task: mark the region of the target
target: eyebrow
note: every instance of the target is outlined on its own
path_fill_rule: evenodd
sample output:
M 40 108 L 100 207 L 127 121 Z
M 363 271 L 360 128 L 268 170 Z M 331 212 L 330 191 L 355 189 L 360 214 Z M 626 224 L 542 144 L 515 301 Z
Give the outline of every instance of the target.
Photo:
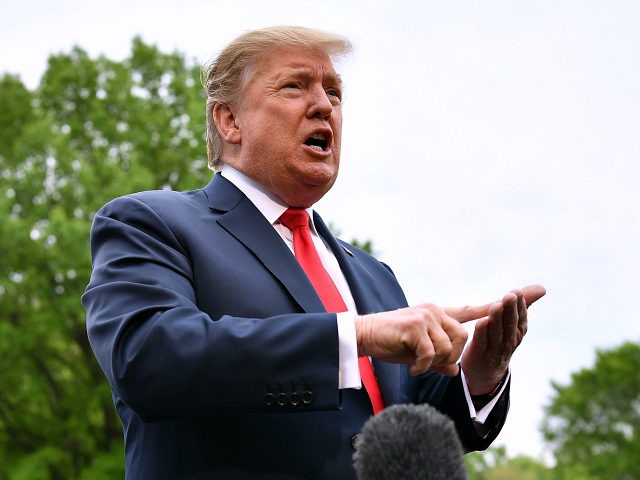
M 306 66 L 300 66 L 293 65 L 286 67 L 275 76 L 275 80 L 278 80 L 284 77 L 291 76 L 303 77 L 307 79 L 315 77 L 316 73 L 315 70 Z M 322 79 L 324 83 L 333 83 L 342 86 L 342 79 L 340 75 L 333 71 L 328 72 L 323 72 Z

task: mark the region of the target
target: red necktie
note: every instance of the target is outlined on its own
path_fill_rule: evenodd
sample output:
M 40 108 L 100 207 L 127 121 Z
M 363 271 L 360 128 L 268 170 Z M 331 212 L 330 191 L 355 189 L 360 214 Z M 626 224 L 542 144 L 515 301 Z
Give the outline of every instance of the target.
M 313 243 L 309 227 L 309 216 L 305 209 L 293 209 L 289 208 L 280 218 L 281 223 L 290 229 L 293 233 L 294 252 L 296 257 L 318 294 L 328 312 L 345 312 L 347 308 L 338 290 L 330 276 L 324 267 Z M 368 357 L 358 357 L 361 378 L 372 404 L 375 415 L 383 409 L 384 405 L 379 387 L 372 367 Z

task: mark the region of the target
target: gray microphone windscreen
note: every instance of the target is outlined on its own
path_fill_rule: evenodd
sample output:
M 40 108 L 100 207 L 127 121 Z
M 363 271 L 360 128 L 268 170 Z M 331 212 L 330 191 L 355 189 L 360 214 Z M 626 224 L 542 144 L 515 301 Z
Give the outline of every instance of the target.
M 463 449 L 452 420 L 429 405 L 395 405 L 385 409 L 368 420 L 363 427 L 354 457 L 355 468 L 359 480 L 469 480 L 463 458 Z

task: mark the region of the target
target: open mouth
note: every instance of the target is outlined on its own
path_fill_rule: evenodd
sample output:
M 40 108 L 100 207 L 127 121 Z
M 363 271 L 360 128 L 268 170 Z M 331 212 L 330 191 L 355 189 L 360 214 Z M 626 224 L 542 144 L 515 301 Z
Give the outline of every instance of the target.
M 329 142 L 326 135 L 322 133 L 315 133 L 309 137 L 304 143 L 306 145 L 319 152 L 323 152 L 327 149 Z

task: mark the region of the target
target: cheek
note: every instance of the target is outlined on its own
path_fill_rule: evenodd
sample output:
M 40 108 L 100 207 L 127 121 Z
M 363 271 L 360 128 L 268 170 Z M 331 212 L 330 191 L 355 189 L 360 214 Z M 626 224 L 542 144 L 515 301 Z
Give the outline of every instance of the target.
M 339 132 L 336 134 L 334 134 L 333 145 L 332 149 L 334 154 L 337 158 L 338 161 L 339 159 L 341 148 L 341 133 Z
M 333 142 L 339 149 L 341 141 L 342 125 L 342 119 L 341 115 L 338 115 L 338 116 L 333 123 L 332 130 L 333 130 L 334 138 Z

